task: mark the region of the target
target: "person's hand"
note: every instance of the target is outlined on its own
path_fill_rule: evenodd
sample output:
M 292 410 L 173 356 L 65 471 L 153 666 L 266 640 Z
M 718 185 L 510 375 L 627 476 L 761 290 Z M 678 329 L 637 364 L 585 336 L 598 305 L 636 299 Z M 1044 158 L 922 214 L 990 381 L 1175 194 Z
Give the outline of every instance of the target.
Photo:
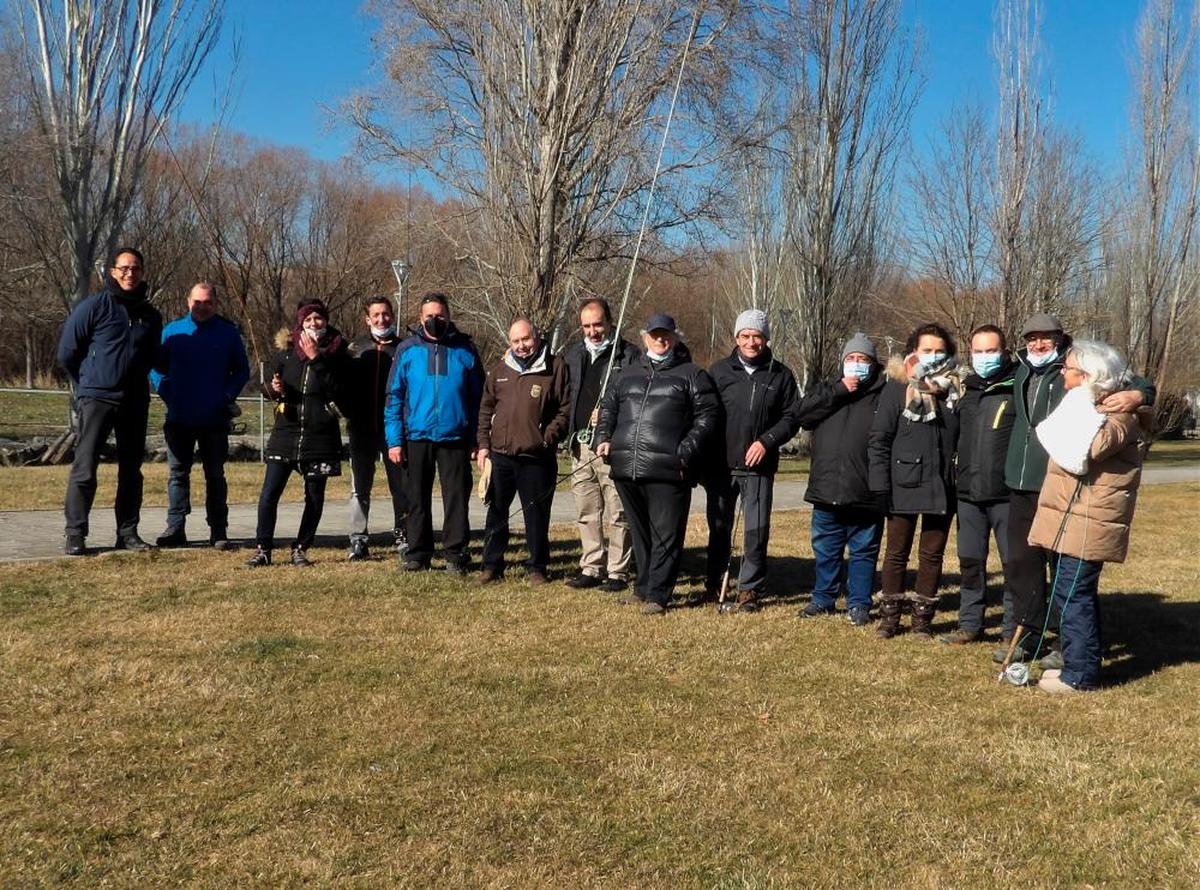
M 487 459 L 490 452 L 489 448 L 478 448 L 476 451 L 475 456 L 479 470 L 482 472 L 484 470 Z
M 314 359 L 318 353 L 318 348 L 315 336 L 306 329 L 301 331 L 301 333 L 298 346 L 302 353 L 310 360 Z
M 590 424 L 593 428 L 597 425 L 599 417 L 599 411 L 598 407 L 593 409 L 590 416 Z
M 854 393 L 860 384 L 860 379 L 855 376 L 847 376 L 842 378 L 841 382 L 848 392 Z
M 402 464 L 404 459 L 403 447 L 399 446 L 388 448 L 388 457 L 391 462 L 397 464 Z
M 599 457 L 606 458 L 610 455 L 610 442 L 603 442 L 598 445 L 595 450 L 595 454 Z
M 272 393 L 276 396 L 283 396 L 283 382 L 280 373 L 275 373 L 270 382 L 270 388 Z
M 760 442 L 756 440 L 749 447 L 744 457 L 744 462 L 747 468 L 757 466 L 765 457 L 767 452 L 766 447 Z
M 1138 390 L 1125 390 L 1110 394 L 1097 405 L 1097 410 L 1105 414 L 1132 413 L 1142 406 L 1144 402 L 1144 395 Z

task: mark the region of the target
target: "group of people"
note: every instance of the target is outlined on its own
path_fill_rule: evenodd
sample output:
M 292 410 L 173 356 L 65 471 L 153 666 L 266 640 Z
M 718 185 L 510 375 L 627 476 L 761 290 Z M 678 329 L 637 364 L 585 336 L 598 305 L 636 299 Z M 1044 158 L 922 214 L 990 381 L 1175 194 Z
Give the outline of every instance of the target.
M 392 502 L 392 532 L 404 571 L 427 571 L 435 557 L 431 492 L 439 479 L 443 508 L 441 550 L 448 572 L 467 574 L 473 461 L 487 508 L 478 584 L 492 584 L 506 577 L 510 511 L 518 498 L 525 525 L 525 577 L 531 585 L 548 582 L 550 516 L 561 446 L 568 450 L 582 556 L 568 587 L 613 591 L 648 615 L 663 615 L 676 588 L 693 487 L 706 490 L 708 537 L 705 596 L 732 611 L 753 612 L 765 599 L 773 491 L 782 447 L 802 429 L 811 431 L 811 467 L 805 498 L 812 506 L 813 586 L 802 618 L 832 614 L 844 589 L 849 621 L 866 626 L 878 601 L 877 637 L 894 638 L 911 611 L 911 636 L 930 640 L 950 527 L 957 516 L 961 583 L 958 628 L 938 639 L 952 645 L 982 639 L 989 540 L 994 536 L 1004 570 L 1002 659 L 1041 661 L 1040 687 L 1056 693 L 1092 689 L 1100 682 L 1098 579 L 1103 563 L 1124 560 L 1155 390 L 1105 344 L 1071 340 L 1056 317 L 1035 313 L 1022 328 L 1022 345 L 1012 352 L 1000 327 L 982 324 L 971 333 L 969 355 L 960 361 L 952 334 L 935 323 L 914 329 L 901 355 L 882 362 L 870 337 L 858 332 L 843 344 L 839 373 L 802 394 L 792 371 L 772 354 L 767 314 L 748 308 L 735 320 L 730 353 L 706 370 L 696 365 L 671 315 L 648 317 L 638 346 L 620 336 L 608 302 L 593 296 L 579 306 L 580 339 L 556 355 L 530 318 L 513 319 L 503 356 L 486 368 L 470 337 L 455 326 L 445 294 L 423 296 L 414 330 L 401 337 L 389 299 L 373 297 L 364 307 L 365 334 L 347 343 L 321 301 L 306 301 L 279 339 L 264 392 L 274 406 L 251 568 L 273 564 L 277 505 L 293 472 L 304 479 L 304 507 L 289 562 L 304 567 L 323 511 L 327 479 L 342 473 L 341 419 L 346 420 L 352 479 L 348 559 L 367 559 L 371 492 L 381 456 Z M 118 438 L 117 548 L 149 548 L 137 533 L 150 387 L 167 405 L 169 519 L 157 546 L 185 545 L 190 472 L 197 450 L 205 473 L 210 544 L 229 548 L 224 473 L 230 422 L 250 371 L 237 327 L 216 313 L 216 288 L 199 282 L 189 294 L 187 314 L 166 326 L 147 300 L 140 252 L 124 247 L 112 258 L 104 291 L 81 302 L 64 327 L 58 357 L 74 383 L 80 424 L 65 506 L 67 554 L 83 554 L 100 448 L 114 429 Z M 1051 604 L 1059 625 L 1060 653 L 1045 645 Z M 742 534 L 733 591 L 726 591 L 736 529 Z M 914 542 L 918 567 L 911 590 L 905 579 Z

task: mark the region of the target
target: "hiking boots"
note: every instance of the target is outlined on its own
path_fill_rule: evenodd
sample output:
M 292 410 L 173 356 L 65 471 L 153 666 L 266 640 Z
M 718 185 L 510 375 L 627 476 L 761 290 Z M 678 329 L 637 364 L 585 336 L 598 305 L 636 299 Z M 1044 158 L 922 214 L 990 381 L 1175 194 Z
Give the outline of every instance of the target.
M 811 602 L 798 613 L 797 617 L 804 618 L 811 618 L 836 614 L 836 608 L 833 606 L 821 606 L 814 602 Z
M 369 559 L 369 549 L 366 541 L 359 539 L 351 541 L 351 546 L 347 557 L 348 561 L 363 561 Z
M 545 573 L 539 570 L 531 570 L 527 572 L 526 579 L 529 584 L 536 586 L 546 585 L 550 580 Z
M 937 639 L 939 643 L 950 645 L 964 645 L 974 643 L 980 641 L 982 634 L 978 631 L 968 631 L 960 627 L 949 633 L 940 635 Z
M 430 567 L 427 562 L 417 559 L 408 559 L 401 562 L 401 570 L 409 572 L 426 571 Z
M 666 614 L 666 607 L 662 604 L 655 601 L 648 601 L 641 607 L 640 614 L 647 616 L 661 616 Z
M 1056 650 L 1052 650 L 1038 659 L 1038 665 L 1043 671 L 1056 670 L 1061 671 L 1063 667 L 1063 659 L 1060 651 Z
M 848 608 L 848 620 L 855 626 L 860 627 L 871 623 L 870 608 L 857 606 Z
M 904 598 L 904 594 L 881 594 L 879 600 L 879 620 L 875 636 L 880 639 L 889 639 L 895 636 L 899 631 L 899 626 Z
M 84 536 L 80 534 L 75 534 L 69 533 L 65 535 L 63 553 L 68 556 L 80 556 L 85 554 L 86 550 Z
M 933 640 L 932 629 L 932 622 L 935 614 L 937 598 L 923 596 L 913 593 L 910 597 L 912 605 L 912 632 L 913 638 L 923 641 L 929 641 Z
M 114 545 L 116 550 L 124 550 L 132 552 L 144 552 L 153 548 L 135 532 L 130 532 L 119 535 Z
M 599 577 L 581 573 L 566 581 L 565 585 L 570 588 L 579 590 L 596 588 L 601 586 L 605 582 Z
M 166 530 L 156 540 L 155 545 L 160 548 L 169 547 L 187 547 L 187 541 L 185 532 L 182 527 L 173 527 Z
M 309 567 L 311 564 L 307 557 L 305 548 L 297 546 L 292 548 L 291 553 L 291 564 L 296 567 Z
M 486 585 L 503 580 L 503 571 L 498 569 L 490 568 L 485 567 L 480 573 L 477 580 L 479 585 Z
M 272 564 L 272 550 L 264 549 L 261 545 L 256 548 L 255 552 L 246 563 L 247 567 L 253 568 L 269 566 Z
M 759 610 L 761 605 L 759 599 L 758 593 L 754 590 L 740 590 L 737 595 L 734 605 L 734 612 L 754 612 Z
M 469 564 L 464 560 L 462 561 L 448 561 L 444 571 L 453 576 L 466 576 L 469 572 Z

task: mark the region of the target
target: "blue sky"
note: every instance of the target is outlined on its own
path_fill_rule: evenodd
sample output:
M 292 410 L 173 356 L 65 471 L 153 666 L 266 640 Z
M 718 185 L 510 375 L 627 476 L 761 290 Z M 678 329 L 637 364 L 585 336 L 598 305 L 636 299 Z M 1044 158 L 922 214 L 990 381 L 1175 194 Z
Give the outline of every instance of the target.
M 233 34 L 241 38 L 242 52 L 230 122 L 233 128 L 264 141 L 305 148 L 320 159 L 335 160 L 352 150 L 353 134 L 323 110 L 377 79 L 371 44 L 374 23 L 361 13 L 359 3 L 324 0 L 235 0 L 229 3 L 223 43 L 198 81 L 184 111 L 184 118 L 200 124 L 212 120 L 215 93 L 225 83 Z M 1044 70 L 1051 83 L 1051 114 L 1058 125 L 1082 133 L 1091 156 L 1110 169 L 1120 161 L 1127 110 L 1129 56 L 1140 0 L 1044 0 L 1043 25 Z M 926 87 L 914 120 L 913 136 L 918 145 L 956 101 L 976 99 L 990 109 L 995 89 L 989 46 L 992 16 L 991 0 L 905 0 L 905 20 L 923 31 Z

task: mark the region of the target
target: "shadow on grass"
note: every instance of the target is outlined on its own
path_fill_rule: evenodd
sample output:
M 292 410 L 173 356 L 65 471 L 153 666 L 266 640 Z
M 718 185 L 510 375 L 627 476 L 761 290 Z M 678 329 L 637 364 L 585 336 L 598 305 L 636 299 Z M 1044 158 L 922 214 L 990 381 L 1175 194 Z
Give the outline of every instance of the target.
M 1137 680 L 1165 668 L 1200 661 L 1200 602 L 1171 600 L 1162 593 L 1139 591 L 1103 593 L 1100 598 L 1105 654 L 1104 683 L 1114 686 Z

